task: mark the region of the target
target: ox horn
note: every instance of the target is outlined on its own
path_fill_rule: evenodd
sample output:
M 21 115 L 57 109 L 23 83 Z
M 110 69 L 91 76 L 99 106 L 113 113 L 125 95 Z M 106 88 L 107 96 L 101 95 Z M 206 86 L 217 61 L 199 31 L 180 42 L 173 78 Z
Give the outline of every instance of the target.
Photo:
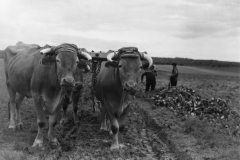
M 107 56 L 108 57 L 106 57 L 108 61 L 112 62 L 114 60 L 112 59 L 118 56 L 118 52 L 112 51 L 114 52 L 110 52 Z
M 92 58 L 90 54 L 88 54 L 88 51 L 84 48 L 78 48 L 79 54 L 80 55 L 88 60 L 92 60 Z
M 51 52 L 52 48 L 46 48 L 40 51 L 41 54 L 46 54 L 50 52 Z
M 147 60 L 149 63 L 149 68 L 153 65 L 153 61 L 151 57 L 151 56 L 148 55 L 147 52 L 142 52 L 142 58 Z
M 82 51 L 81 54 L 86 58 L 88 59 L 86 60 L 92 60 L 92 57 L 86 52 Z

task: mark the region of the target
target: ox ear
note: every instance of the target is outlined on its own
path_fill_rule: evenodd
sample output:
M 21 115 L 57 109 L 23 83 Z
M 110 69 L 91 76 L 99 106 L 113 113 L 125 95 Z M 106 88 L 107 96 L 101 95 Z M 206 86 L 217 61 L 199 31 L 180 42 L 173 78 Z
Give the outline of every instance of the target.
M 52 62 L 56 62 L 56 56 L 43 56 L 39 63 L 42 65 L 50 65 L 54 63 Z
M 112 62 L 109 61 L 105 63 L 105 67 L 110 68 L 117 68 L 118 67 L 118 63 L 115 61 L 110 61 Z
M 50 65 L 54 62 L 56 61 L 56 56 L 54 55 L 54 51 L 55 47 L 52 47 L 48 45 L 43 46 L 45 47 L 40 51 L 40 54 L 42 54 L 42 58 L 41 58 L 39 63 L 42 65 Z
M 77 66 L 79 69 L 83 69 L 87 68 L 87 64 L 84 60 L 80 59 L 79 60 L 79 64 L 78 62 Z

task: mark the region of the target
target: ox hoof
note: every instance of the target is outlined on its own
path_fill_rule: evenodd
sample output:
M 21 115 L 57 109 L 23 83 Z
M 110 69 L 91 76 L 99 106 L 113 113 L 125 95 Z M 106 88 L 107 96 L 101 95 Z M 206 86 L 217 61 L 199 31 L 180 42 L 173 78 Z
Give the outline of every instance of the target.
M 68 120 L 66 119 L 68 118 L 63 118 L 60 120 L 60 124 L 66 124 Z
M 11 125 L 11 123 L 8 128 L 11 130 L 15 130 L 14 131 L 16 130 L 16 126 L 15 125 Z
M 125 145 L 123 144 L 119 144 L 119 148 L 125 148 Z
M 56 138 L 55 138 L 51 140 L 50 139 L 50 144 L 53 146 L 60 146 L 60 144 Z
M 23 129 L 23 125 L 24 124 L 20 123 L 16 125 L 16 129 L 18 130 L 22 130 Z
M 43 146 L 43 141 L 41 140 L 35 140 L 32 146 L 33 147 L 38 147 L 42 148 Z
M 119 145 L 115 145 L 117 144 L 113 145 L 110 147 L 110 150 L 118 150 L 119 149 Z
M 108 128 L 105 126 L 101 126 L 100 131 L 108 131 Z

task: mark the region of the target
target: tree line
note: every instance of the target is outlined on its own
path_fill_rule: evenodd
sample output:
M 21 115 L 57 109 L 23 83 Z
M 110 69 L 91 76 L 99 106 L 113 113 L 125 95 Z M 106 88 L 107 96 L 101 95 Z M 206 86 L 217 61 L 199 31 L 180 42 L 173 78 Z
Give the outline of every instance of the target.
M 188 66 L 202 66 L 219 67 L 240 67 L 240 62 L 221 61 L 215 60 L 200 60 L 196 59 L 182 58 L 178 57 L 174 58 L 167 58 L 153 57 L 154 64 L 165 65 L 171 65 L 172 63 L 176 63 L 177 65 Z

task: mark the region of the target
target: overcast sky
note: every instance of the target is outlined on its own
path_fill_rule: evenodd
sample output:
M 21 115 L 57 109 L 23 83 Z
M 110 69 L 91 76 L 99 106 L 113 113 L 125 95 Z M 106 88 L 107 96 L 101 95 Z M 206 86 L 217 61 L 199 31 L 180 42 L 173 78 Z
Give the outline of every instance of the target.
M 46 44 L 55 45 L 65 42 L 75 44 L 90 51 L 108 51 L 109 49 L 116 50 L 122 47 L 129 46 L 133 46 L 138 47 L 140 51 L 147 51 L 151 56 L 160 57 L 178 57 L 198 59 L 212 59 L 228 61 L 236 61 L 240 62 L 240 0 L 84 0 L 0 0 L 0 49 L 4 49 L 9 45 L 13 45 L 20 41 L 27 43 L 34 43 L 42 46 Z

